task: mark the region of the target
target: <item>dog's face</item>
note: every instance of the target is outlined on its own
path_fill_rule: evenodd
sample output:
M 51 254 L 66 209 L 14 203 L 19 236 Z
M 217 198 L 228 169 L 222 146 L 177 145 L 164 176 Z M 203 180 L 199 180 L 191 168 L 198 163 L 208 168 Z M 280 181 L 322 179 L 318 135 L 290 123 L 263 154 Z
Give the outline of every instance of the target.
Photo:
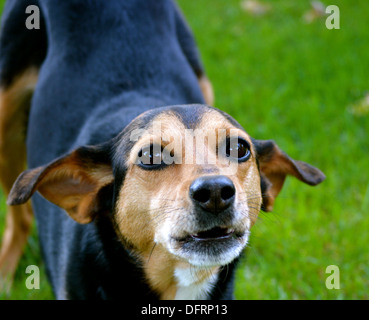
M 122 156 L 120 160 L 124 159 L 125 177 L 120 187 L 115 206 L 116 210 L 115 219 L 121 233 L 124 237 L 129 239 L 140 252 L 148 251 L 155 244 L 162 246 L 175 257 L 196 266 L 217 266 L 227 264 L 240 254 L 247 242 L 250 227 L 255 221 L 262 203 L 259 169 L 252 140 L 244 130 L 234 124 L 216 109 L 197 105 L 167 109 L 154 117 L 146 124 L 144 130 L 136 128 L 138 136 L 131 132 L 130 140 L 136 140 L 126 156 Z
M 9 196 L 8 204 L 20 204 L 26 202 L 37 189 L 47 199 L 65 209 L 73 219 L 81 223 L 89 223 L 97 216 L 109 213 L 119 236 L 126 245 L 146 260 L 154 250 L 162 255 L 161 261 L 173 261 L 199 267 L 214 267 L 228 264 L 240 254 L 247 242 L 251 226 L 255 223 L 259 210 L 270 211 L 287 175 L 291 175 L 308 184 L 315 185 L 324 180 L 324 175 L 317 169 L 303 162 L 293 160 L 281 151 L 273 141 L 253 140 L 234 119 L 219 110 L 203 105 L 191 105 L 160 108 L 143 114 L 134 120 L 113 140 L 98 146 L 81 147 L 48 165 L 26 171 L 19 176 Z

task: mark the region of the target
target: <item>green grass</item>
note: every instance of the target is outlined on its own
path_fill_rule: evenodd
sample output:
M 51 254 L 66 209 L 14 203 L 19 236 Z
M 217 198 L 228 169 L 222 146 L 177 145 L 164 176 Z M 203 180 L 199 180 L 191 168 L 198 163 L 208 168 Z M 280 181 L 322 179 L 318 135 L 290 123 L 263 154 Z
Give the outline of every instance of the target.
M 240 0 L 180 0 L 179 2 L 196 37 L 208 75 L 214 86 L 216 98 L 215 106 L 224 110 L 236 118 L 253 137 L 260 139 L 274 139 L 284 151 L 294 158 L 308 162 L 320 168 L 328 176 L 324 183 L 314 188 L 304 185 L 295 179 L 289 178 L 276 202 L 274 213 L 262 213 L 257 223 L 253 228 L 250 244 L 246 251 L 246 259 L 237 271 L 236 294 L 237 299 L 369 299 L 369 215 L 367 211 L 369 204 L 369 112 L 367 107 L 361 112 L 352 112 L 352 106 L 362 99 L 369 90 L 368 78 L 369 70 L 369 29 L 367 25 L 369 8 L 369 1 L 334 0 L 341 13 L 341 30 L 326 30 L 324 18 L 307 25 L 301 17 L 309 9 L 310 1 L 280 0 L 266 1 L 272 8 L 266 15 L 258 17 L 250 15 L 241 9 Z M 11 294 L 5 297 L 15 299 L 43 299 L 52 297 L 46 281 L 42 282 L 40 291 L 25 290 L 25 267 L 30 264 L 42 265 L 37 247 L 36 232 L 33 233 L 15 280 L 15 286 Z M 325 271 L 328 265 L 337 265 L 340 269 L 340 290 L 328 290 L 324 284 L 328 275 Z M 0 233 L 3 228 L 4 204 L 0 213 Z

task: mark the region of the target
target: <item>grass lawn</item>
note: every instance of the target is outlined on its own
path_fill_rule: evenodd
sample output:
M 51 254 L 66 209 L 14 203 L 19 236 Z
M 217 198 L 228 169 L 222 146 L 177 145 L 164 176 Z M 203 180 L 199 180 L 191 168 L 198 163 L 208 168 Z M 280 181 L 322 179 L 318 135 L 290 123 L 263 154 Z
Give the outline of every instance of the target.
M 178 0 L 196 37 L 208 75 L 214 86 L 216 98 L 215 106 L 224 110 L 236 118 L 253 137 L 260 139 L 274 139 L 291 157 L 311 163 L 321 169 L 327 176 L 327 180 L 314 189 L 292 178 L 287 179 L 283 190 L 277 200 L 273 213 L 261 213 L 260 218 L 252 230 L 252 237 L 243 262 L 237 272 L 236 299 L 369 299 L 369 215 L 367 211 L 369 204 L 369 101 L 362 102 L 369 90 L 369 33 L 368 22 L 369 2 L 365 0 L 352 1 L 342 0 L 326 3 L 340 6 L 340 30 L 327 30 L 324 17 L 307 24 L 302 16 L 310 9 L 310 0 L 264 0 L 271 10 L 258 17 L 241 9 L 240 0 Z M 43 270 L 41 276 L 41 290 L 30 291 L 25 288 L 25 267 L 32 264 L 42 266 L 37 243 L 37 233 L 33 232 L 17 273 L 13 290 L 7 295 L 0 293 L 0 299 L 44 299 L 53 298 Z M 340 271 L 340 289 L 328 290 L 325 284 L 327 276 L 326 267 L 330 265 L 337 265 Z M 0 235 L 4 227 L 5 201 L 2 197 L 0 211 Z

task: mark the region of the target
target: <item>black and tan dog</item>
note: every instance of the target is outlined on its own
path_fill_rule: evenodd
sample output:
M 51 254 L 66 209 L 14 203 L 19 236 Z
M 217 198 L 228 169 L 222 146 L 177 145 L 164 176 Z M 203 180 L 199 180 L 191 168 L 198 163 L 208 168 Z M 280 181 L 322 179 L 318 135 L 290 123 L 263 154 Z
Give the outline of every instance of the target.
M 212 104 L 212 90 L 203 70 L 193 38 L 176 5 L 171 0 L 89 0 L 17 0 L 7 2 L 3 15 L 0 43 L 1 92 L 0 101 L 0 177 L 4 190 L 9 195 L 7 221 L 0 258 L 0 269 L 3 277 L 13 273 L 20 257 L 32 223 L 32 211 L 28 201 L 31 196 L 43 257 L 56 299 L 115 298 L 126 299 L 229 299 L 233 297 L 233 280 L 236 263 L 248 240 L 250 230 L 260 210 L 270 211 L 288 173 L 311 185 L 317 185 L 325 176 L 317 169 L 305 163 L 291 159 L 272 142 L 252 139 L 236 121 L 223 112 L 204 104 Z M 40 10 L 40 29 L 28 30 L 25 25 L 26 8 L 35 4 Z

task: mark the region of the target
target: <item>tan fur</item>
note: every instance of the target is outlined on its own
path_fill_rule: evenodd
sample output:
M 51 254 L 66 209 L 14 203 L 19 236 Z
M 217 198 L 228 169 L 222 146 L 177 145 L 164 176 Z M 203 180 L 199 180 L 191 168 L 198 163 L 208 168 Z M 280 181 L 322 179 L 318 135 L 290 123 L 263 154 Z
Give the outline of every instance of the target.
M 18 175 L 25 169 L 26 159 L 25 134 L 27 129 L 28 111 L 30 107 L 30 100 L 37 82 L 38 72 L 34 67 L 21 74 L 9 87 L 0 89 L 0 181 L 6 196 L 9 192 Z M 11 279 L 14 273 L 31 228 L 33 214 L 29 203 L 15 207 L 7 207 L 6 226 L 1 245 L 0 258 L 0 277 Z
M 113 175 L 111 166 L 107 164 L 97 164 L 93 165 L 81 164 L 77 151 L 72 153 L 48 165 L 24 172 L 15 183 L 8 197 L 8 203 L 13 204 L 19 204 L 22 198 L 18 199 L 18 195 L 24 193 L 29 197 L 37 190 L 47 199 L 57 205 L 66 210 L 73 219 L 82 224 L 89 223 L 94 219 L 95 215 L 96 196 L 100 189 L 113 181 Z
M 174 274 L 175 268 L 190 268 L 191 266 L 188 262 L 170 253 L 164 245 L 166 235 L 170 232 L 180 235 L 183 229 L 189 229 L 194 228 L 191 216 L 191 202 L 188 195 L 190 185 L 196 178 L 209 172 L 215 172 L 215 174 L 227 174 L 227 167 L 219 163 L 206 165 L 186 164 L 168 166 L 165 170 L 155 171 L 146 171 L 134 165 L 138 152 L 144 147 L 153 142 L 157 143 L 168 144 L 171 140 L 164 142 L 154 135 L 154 125 L 148 129 L 148 134 L 140 139 L 132 149 L 128 162 L 128 168 L 116 207 L 116 220 L 120 233 L 130 242 L 142 263 L 146 278 L 152 289 L 158 293 L 162 299 L 173 299 L 178 289 Z M 238 228 L 247 228 L 247 218 L 251 219 L 251 225 L 255 222 L 261 203 L 259 174 L 254 156 L 244 164 L 240 164 L 236 174 L 228 177 L 234 182 L 237 189 L 237 200 L 239 208 L 249 204 L 250 211 L 239 223 Z M 167 131 L 173 138 L 180 137 L 184 140 L 184 126 L 174 114 L 162 114 L 154 119 L 153 123 L 160 121 L 162 132 Z M 198 128 L 214 133 L 216 129 L 224 129 L 229 130 L 234 128 L 221 114 L 214 110 L 205 114 Z M 199 283 L 217 272 L 217 268 L 212 268 L 199 277 Z M 243 131 L 237 130 L 238 134 L 250 142 L 250 139 Z M 182 155 L 186 156 L 186 148 L 183 143 Z M 206 154 L 209 141 L 204 141 Z M 195 157 L 197 150 L 192 150 Z M 207 154 L 203 157 L 207 161 Z
M 213 107 L 215 98 L 214 97 L 214 93 L 212 85 L 208 78 L 204 75 L 201 75 L 198 80 L 199 82 L 200 87 L 204 97 L 206 104 L 207 104 Z
M 260 166 L 261 175 L 265 176 L 271 184 L 266 193 L 267 200 L 263 208 L 267 211 L 272 211 L 274 204 L 276 198 L 280 192 L 282 188 L 287 175 L 288 173 L 297 177 L 298 175 L 291 162 L 285 154 L 276 146 L 273 153 L 271 157 L 267 157 L 266 162 L 262 156 L 259 162 Z

